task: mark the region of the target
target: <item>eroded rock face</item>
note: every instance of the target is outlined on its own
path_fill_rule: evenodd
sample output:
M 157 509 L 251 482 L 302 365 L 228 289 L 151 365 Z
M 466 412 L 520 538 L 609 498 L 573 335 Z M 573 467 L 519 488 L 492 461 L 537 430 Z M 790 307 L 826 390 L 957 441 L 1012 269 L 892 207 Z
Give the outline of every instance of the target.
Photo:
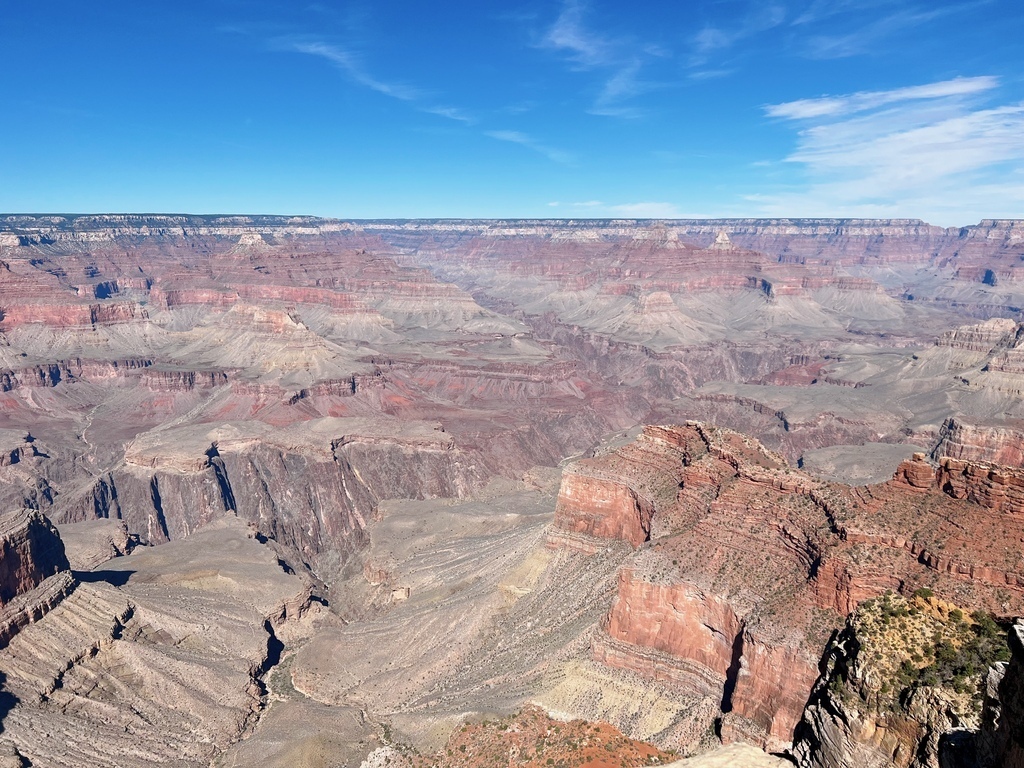
M 988 673 L 981 731 L 978 740 L 979 759 L 984 768 L 1022 768 L 1024 764 L 1024 622 L 1019 621 L 1009 630 L 1009 645 L 1012 655 L 1009 662 L 994 666 Z
M 940 440 L 933 453 L 939 459 L 946 457 L 959 461 L 989 462 L 1006 466 L 1024 466 L 1024 440 L 1020 431 L 1012 427 L 981 426 L 968 424 L 950 417 L 943 424 L 940 431 Z
M 122 520 L 107 518 L 99 518 L 61 526 L 59 531 L 70 566 L 73 570 L 89 571 L 94 569 L 113 558 L 130 554 L 139 543 L 136 537 L 129 534 L 126 523 Z
M 83 766 L 206 765 L 258 720 L 267 704 L 264 675 L 276 662 L 293 627 L 310 607 L 310 584 L 282 570 L 275 553 L 254 539 L 255 533 L 242 521 L 226 517 L 183 540 L 109 561 L 99 572 L 83 574 L 83 583 L 47 614 L 25 628 L 0 653 L 0 668 L 8 710 L 4 718 L 3 740 L 34 765 Z
M 23 509 L 0 516 L 0 649 L 8 644 L 22 628 L 40 619 L 75 590 L 76 581 L 68 569 L 69 564 L 64 547 L 55 527 L 39 511 Z
M 834 768 L 855 765 L 937 768 L 950 765 L 973 764 L 977 752 L 976 735 L 980 722 L 983 679 L 981 672 L 949 678 L 957 650 L 979 647 L 984 654 L 998 652 L 1001 641 L 991 642 L 994 638 L 976 639 L 983 630 L 960 623 L 961 611 L 936 599 L 915 598 L 909 601 L 888 594 L 883 599 L 866 601 L 829 643 L 822 661 L 822 670 L 795 736 L 793 752 L 801 768 Z
M 719 730 L 725 740 L 743 740 L 779 750 L 789 743 L 818 674 L 818 660 L 829 633 L 859 603 L 888 591 L 928 585 L 948 596 L 970 594 L 974 606 L 1011 614 L 1024 608 L 1024 586 L 1012 558 L 984 543 L 1020 535 L 1014 517 L 969 501 L 935 483 L 936 471 L 922 454 L 901 466 L 893 480 L 880 486 L 852 487 L 823 482 L 788 467 L 782 458 L 739 434 L 698 423 L 646 428 L 634 442 L 566 470 L 549 545 L 596 553 L 618 537 L 638 548 L 620 570 L 616 599 L 592 643 L 593 658 L 603 665 L 632 671 L 676 687 L 684 696 L 718 701 Z M 649 541 L 638 536 L 649 519 Z M 635 498 L 648 500 L 644 516 Z
M 37 511 L 25 509 L 3 515 L 0 519 L 0 608 L 8 604 L 15 598 L 37 587 L 47 578 L 70 567 L 62 543 L 56 529 L 45 516 Z
M 675 494 L 669 483 L 673 475 L 682 478 L 684 447 L 675 432 L 648 425 L 637 440 L 620 450 L 602 457 L 575 462 L 564 471 L 555 512 L 556 518 L 555 532 L 567 540 L 578 534 L 573 540 L 584 549 L 592 546 L 586 539 L 623 539 L 636 547 L 650 539 L 652 520 L 658 505 L 674 502 Z
M 989 462 L 976 462 L 946 457 L 940 459 L 937 468 L 929 464 L 923 454 L 915 454 L 911 460 L 902 462 L 897 470 L 896 478 L 910 486 L 922 489 L 937 489 L 954 498 L 966 499 L 990 510 L 1018 518 L 1024 518 L 1024 471 L 1013 465 L 996 465 Z
M 625 569 L 620 571 L 617 598 L 605 622 L 604 631 L 594 642 L 594 659 L 611 666 L 633 669 L 655 679 L 671 680 L 695 696 L 722 695 L 729 674 L 735 675 L 737 670 L 733 669 L 742 646 L 743 625 L 728 602 L 713 595 L 704 594 L 689 584 L 655 584 L 636 578 L 632 571 Z M 644 659 L 638 648 L 649 651 L 650 655 Z
M 109 506 L 99 511 L 104 516 L 119 516 L 148 544 L 183 538 L 228 511 L 256 524 L 262 533 L 294 549 L 304 561 L 329 573 L 364 542 L 366 521 L 380 499 L 390 497 L 461 497 L 478 479 L 448 433 L 437 423 L 327 418 L 308 421 L 300 427 L 273 429 L 257 423 L 227 423 L 211 429 L 189 427 L 141 435 L 126 450 L 126 465 L 108 475 L 109 491 L 103 495 Z M 91 498 L 82 513 L 84 519 L 94 514 L 95 500 Z

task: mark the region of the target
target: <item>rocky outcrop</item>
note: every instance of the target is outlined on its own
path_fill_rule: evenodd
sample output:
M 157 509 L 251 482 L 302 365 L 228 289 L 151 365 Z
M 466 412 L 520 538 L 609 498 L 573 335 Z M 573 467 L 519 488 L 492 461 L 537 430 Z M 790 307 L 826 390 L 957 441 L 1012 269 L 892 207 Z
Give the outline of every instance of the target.
M 940 429 L 939 440 L 932 454 L 938 460 L 945 458 L 969 462 L 984 462 L 1006 466 L 1024 466 L 1024 433 L 1016 426 L 984 426 L 965 423 L 960 419 L 950 417 L 945 420 Z
M 636 548 L 620 570 L 616 599 L 592 643 L 593 658 L 603 665 L 632 671 L 674 687 L 682 696 L 719 701 L 721 737 L 757 743 L 776 750 L 788 745 L 818 674 L 818 660 L 829 630 L 860 603 L 894 589 L 908 593 L 925 584 L 945 595 L 962 594 L 965 581 L 977 606 L 1009 611 L 1024 609 L 1024 583 L 1012 560 L 984 542 L 1020 535 L 1013 516 L 943 490 L 923 453 L 902 464 L 893 481 L 860 489 L 826 483 L 789 468 L 783 459 L 740 434 L 698 423 L 646 428 L 634 442 L 566 468 L 549 545 L 598 553 L 618 538 Z
M 989 509 L 1024 519 L 1024 470 L 955 460 L 944 457 L 936 474 L 936 483 L 947 493 L 955 498 L 965 498 Z
M 75 768 L 82 766 L 206 765 L 259 721 L 268 704 L 267 676 L 278 662 L 303 614 L 310 609 L 310 584 L 282 569 L 276 553 L 258 542 L 245 522 L 230 518 L 216 521 L 186 541 L 140 550 L 110 562 L 104 570 L 94 573 L 57 607 L 19 633 L 0 654 L 5 703 L 3 738 L 34 764 Z
M 0 329 L 7 331 L 22 325 L 37 323 L 60 328 L 69 327 L 90 327 L 131 322 L 146 316 L 145 310 L 132 302 L 123 302 L 113 301 L 97 304 L 74 304 L 58 305 L 38 303 L 24 304 L 8 303 L 0 306 Z
M 628 568 L 619 572 L 617 598 L 603 626 L 604 632 L 595 639 L 593 649 L 595 659 L 610 666 L 633 669 L 653 679 L 668 680 L 680 685 L 688 694 L 701 697 L 712 695 L 721 699 L 729 674 L 735 675 L 736 653 L 742 649 L 743 624 L 728 602 L 714 595 L 703 594 L 690 583 L 652 583 L 639 578 Z
M 621 537 L 638 547 L 645 524 L 648 541 L 620 573 L 616 601 L 592 644 L 593 657 L 604 665 L 631 670 L 668 683 L 693 700 L 713 698 L 725 719 L 719 727 L 725 737 L 775 746 L 787 743 L 814 676 L 814 660 L 801 646 L 800 634 L 768 631 L 761 614 L 786 573 L 804 582 L 817 546 L 784 523 L 757 535 L 757 544 L 740 543 L 751 531 L 742 522 L 749 497 L 765 491 L 783 496 L 809 491 L 812 485 L 800 477 L 785 477 L 784 461 L 737 434 L 695 423 L 682 427 L 647 427 L 634 442 L 598 458 L 580 461 L 564 473 L 551 544 L 596 550 L 602 541 Z M 759 598 L 737 594 L 740 571 L 767 566 L 763 579 L 754 577 Z M 755 558 L 735 557 L 736 547 Z
M 995 318 L 976 325 L 964 326 L 944 332 L 936 341 L 936 346 L 949 347 L 955 349 L 987 353 L 999 346 L 1004 346 L 1014 341 L 1018 331 L 1018 324 L 1012 320 L 1004 318 Z
M 0 516 L 0 648 L 5 647 L 22 628 L 39 619 L 71 593 L 75 586 L 62 541 L 53 525 L 39 511 L 25 509 Z
M 25 509 L 0 516 L 0 607 L 41 584 L 45 579 L 69 567 L 64 548 L 57 531 L 49 521 L 38 511 Z
M 937 489 L 955 499 L 966 499 L 987 509 L 1018 518 L 1024 517 L 1024 471 L 1014 466 L 1001 466 L 990 463 L 960 460 L 946 456 L 940 459 L 937 468 L 928 463 L 923 454 L 915 454 L 912 459 L 901 463 L 896 473 L 896 480 L 915 488 L 926 489 Z
M 565 542 L 573 542 L 585 550 L 601 545 L 599 539 L 625 539 L 635 547 L 650 539 L 652 522 L 659 505 L 676 503 L 675 492 L 683 476 L 684 459 L 687 455 L 687 440 L 691 435 L 656 426 L 647 426 L 634 442 L 613 453 L 600 457 L 573 462 L 564 472 L 555 511 L 554 536 Z
M 979 762 L 983 768 L 1024 768 L 1024 621 L 1019 621 L 1009 630 L 1009 647 L 1012 655 L 1009 661 L 996 665 L 988 672 L 981 730 L 978 739 Z
M 137 538 L 129 534 L 125 521 L 107 518 L 100 518 L 61 526 L 59 530 L 71 568 L 77 571 L 90 571 L 113 558 L 128 555 L 138 544 Z
M 850 765 L 926 768 L 962 764 L 976 752 L 975 734 L 980 724 L 982 673 L 975 665 L 1003 653 L 999 628 L 987 617 L 982 623 L 965 623 L 962 612 L 952 605 L 916 596 L 911 602 L 888 594 L 882 598 L 865 602 L 830 642 L 822 659 L 821 672 L 795 736 L 793 753 L 800 768 L 839 768 Z

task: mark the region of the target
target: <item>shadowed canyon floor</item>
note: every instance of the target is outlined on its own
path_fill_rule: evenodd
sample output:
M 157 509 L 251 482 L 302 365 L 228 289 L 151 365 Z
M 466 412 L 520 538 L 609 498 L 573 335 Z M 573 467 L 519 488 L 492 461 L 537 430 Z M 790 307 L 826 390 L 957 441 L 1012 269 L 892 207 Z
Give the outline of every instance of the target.
M 310 765 L 459 764 L 460 745 L 484 759 L 497 748 L 533 760 L 509 734 L 531 732 L 533 705 L 559 720 L 583 719 L 582 732 L 546 755 L 557 763 L 604 765 L 580 741 L 598 721 L 634 740 L 637 765 L 730 745 L 715 759 L 771 765 L 766 750 L 787 750 L 813 712 L 870 713 L 871 734 L 887 728 L 873 708 L 849 704 L 866 686 L 822 675 L 826 650 L 864 600 L 919 592 L 1005 622 L 1024 613 L 1024 228 L 1011 220 L 947 230 L 912 221 L 497 221 L 345 222 L 309 218 L 126 216 L 0 216 L 0 488 L 8 546 L 0 563 L 2 745 L 31 765 Z M 938 723 L 908 709 L 885 739 L 852 728 L 841 754 L 883 754 L 895 766 L 939 758 Z M 843 765 L 832 736 L 797 742 L 800 765 Z M 457 741 L 467 721 L 474 739 Z

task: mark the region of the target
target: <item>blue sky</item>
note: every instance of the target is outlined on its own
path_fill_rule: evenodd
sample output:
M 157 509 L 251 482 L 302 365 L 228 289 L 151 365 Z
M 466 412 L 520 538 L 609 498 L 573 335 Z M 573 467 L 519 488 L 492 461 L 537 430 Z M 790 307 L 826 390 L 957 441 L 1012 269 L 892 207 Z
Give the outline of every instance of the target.
M 890 0 L 771 0 L 488 2 L 279 2 L 275 0 L 215 0 L 154 3 L 0 0 L 0 85 L 4 94 L 0 130 L 0 210 L 15 212 L 167 211 L 308 214 L 348 217 L 521 217 L 899 216 L 958 226 L 986 217 L 1024 217 L 1024 4 L 1016 0 L 945 2 Z

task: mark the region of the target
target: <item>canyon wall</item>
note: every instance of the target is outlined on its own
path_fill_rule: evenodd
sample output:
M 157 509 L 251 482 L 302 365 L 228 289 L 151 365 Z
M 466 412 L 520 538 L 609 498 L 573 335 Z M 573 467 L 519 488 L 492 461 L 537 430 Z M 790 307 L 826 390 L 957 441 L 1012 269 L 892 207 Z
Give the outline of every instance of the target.
M 626 540 L 635 551 L 621 566 L 616 599 L 592 642 L 592 657 L 602 665 L 629 670 L 674 687 L 683 697 L 720 701 L 718 729 L 724 739 L 754 742 L 775 750 L 789 745 L 818 677 L 819 656 L 829 634 L 857 604 L 895 590 L 908 595 L 921 586 L 948 597 L 969 595 L 977 607 L 1010 614 L 1024 607 L 1024 576 L 1013 562 L 1013 552 L 985 544 L 1019 539 L 1019 521 L 989 494 L 962 494 L 921 456 L 902 464 L 893 480 L 881 485 L 858 488 L 823 482 L 787 466 L 784 460 L 743 435 L 697 423 L 674 427 L 646 427 L 634 442 L 578 463 L 565 471 L 549 546 L 598 553 L 608 540 Z M 1012 470 L 970 466 L 967 476 Z M 949 729 L 936 721 L 936 734 Z
M 979 737 L 979 760 L 984 768 L 1022 768 L 1024 764 L 1024 622 L 1019 621 L 1009 630 L 1009 645 L 1012 655 L 1009 662 L 996 665 L 989 672 L 986 682 L 986 694 Z
M 69 570 L 69 565 L 62 542 L 57 531 L 47 518 L 35 510 L 22 509 L 0 515 L 0 648 L 5 647 L 22 628 L 40 619 L 74 590 L 76 583 Z
M 63 545 L 55 528 L 42 514 L 32 510 L 20 510 L 7 513 L 0 517 L 0 608 L 9 603 L 16 597 L 38 586 L 42 581 L 58 572 L 69 568 Z

